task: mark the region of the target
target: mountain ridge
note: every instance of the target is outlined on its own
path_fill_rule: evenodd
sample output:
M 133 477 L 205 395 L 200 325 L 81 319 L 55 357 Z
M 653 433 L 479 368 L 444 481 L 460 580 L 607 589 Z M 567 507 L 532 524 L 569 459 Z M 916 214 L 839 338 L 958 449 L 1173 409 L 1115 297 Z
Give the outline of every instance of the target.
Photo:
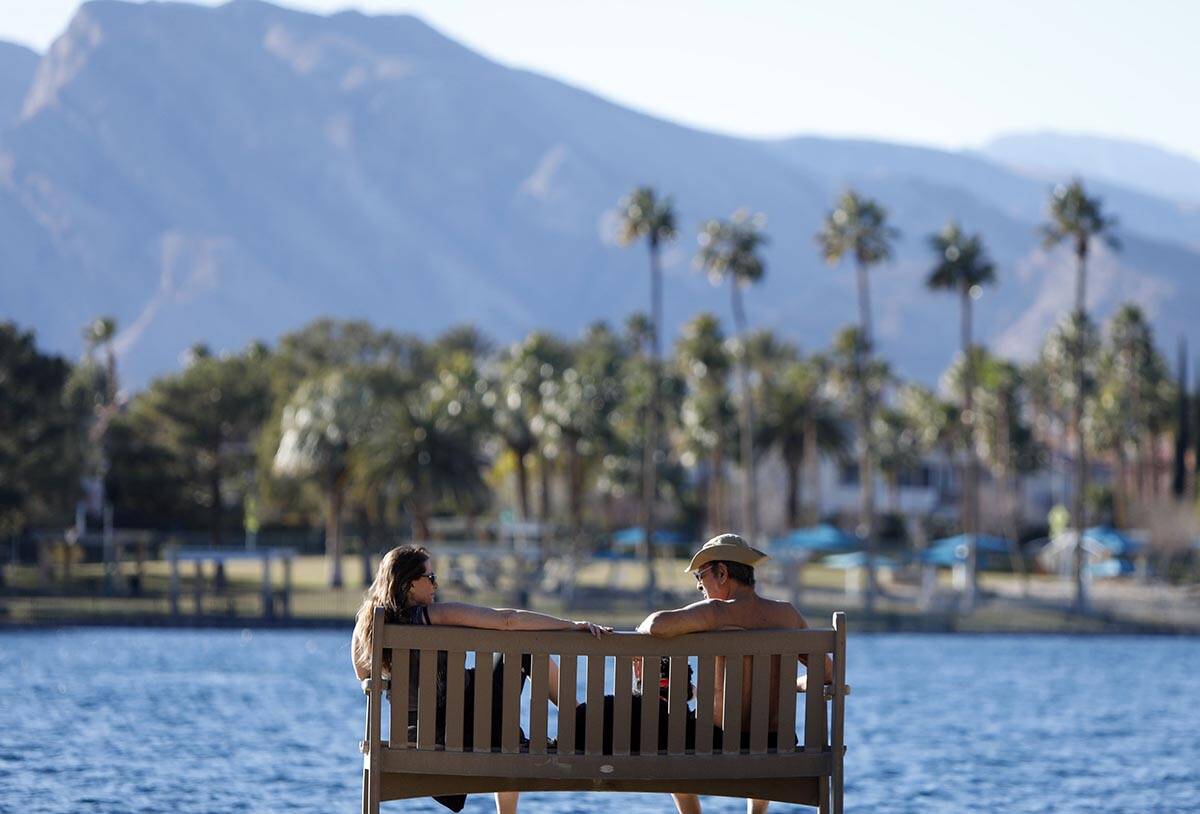
M 621 320 L 646 302 L 645 253 L 616 246 L 611 212 L 623 192 L 649 182 L 678 202 L 682 238 L 665 253 L 668 335 L 699 309 L 728 317 L 728 292 L 710 287 L 689 265 L 699 222 L 746 206 L 769 214 L 768 277 L 746 297 L 752 321 L 817 349 L 854 316 L 852 273 L 823 267 L 811 236 L 842 186 L 851 182 L 882 199 L 905 234 L 893 266 L 873 274 L 881 345 L 902 374 L 933 381 L 954 355 L 955 303 L 924 291 L 925 236 L 953 215 L 984 234 L 1005 274 L 979 307 L 980 335 L 1028 356 L 1053 315 L 1044 304 L 1070 266 L 1065 255 L 1040 252 L 1034 230 L 1049 187 L 970 153 L 808 138 L 775 143 L 709 133 L 636 112 L 551 78 L 487 60 L 410 15 L 372 17 L 353 11 L 322 17 L 246 0 L 215 7 L 94 1 L 85 5 L 38 65 L 40 97 L 0 139 L 0 269 L 31 269 L 31 274 L 0 274 L 0 314 L 29 323 L 55 350 L 78 353 L 80 326 L 100 312 L 119 318 L 121 364 L 133 386 L 178 366 L 180 355 L 197 340 L 228 351 L 256 338 L 269 340 L 319 315 L 369 319 L 383 326 L 428 334 L 468 320 L 504 342 L 537 327 L 575 336 L 592 319 Z M 1115 261 L 1131 275 L 1096 289 L 1095 306 L 1103 316 L 1132 290 L 1171 334 L 1189 327 L 1200 255 L 1185 245 L 1194 222 L 1168 202 L 1119 190 L 1118 197 L 1138 212 L 1116 212 L 1129 227 L 1128 253 Z

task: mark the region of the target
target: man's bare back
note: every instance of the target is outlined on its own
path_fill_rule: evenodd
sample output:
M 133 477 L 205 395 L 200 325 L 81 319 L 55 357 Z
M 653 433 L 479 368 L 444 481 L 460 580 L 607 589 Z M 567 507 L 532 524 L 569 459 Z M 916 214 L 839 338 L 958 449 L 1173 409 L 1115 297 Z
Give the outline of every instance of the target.
M 721 535 L 709 541 L 693 559 L 688 570 L 693 573 L 704 599 L 680 609 L 654 612 L 637 627 L 639 632 L 668 637 L 713 630 L 790 629 L 808 628 L 808 624 L 800 612 L 788 602 L 768 599 L 756 593 L 753 567 L 767 558 L 764 553 L 752 548 L 736 535 Z M 771 664 L 769 725 L 772 732 L 778 729 L 778 701 L 780 681 L 795 682 L 798 690 L 803 688 L 805 681 L 796 679 L 794 665 L 790 672 L 782 669 L 781 660 L 774 656 Z M 719 729 L 723 724 L 725 673 L 725 657 L 718 657 L 715 664 L 714 687 L 714 722 Z M 743 730 L 749 727 L 752 679 L 752 659 L 743 658 L 742 713 Z M 693 795 L 672 795 L 680 814 L 700 814 L 699 799 Z M 767 802 L 761 800 L 748 800 L 747 814 L 766 814 Z M 742 733 L 722 733 L 738 739 Z

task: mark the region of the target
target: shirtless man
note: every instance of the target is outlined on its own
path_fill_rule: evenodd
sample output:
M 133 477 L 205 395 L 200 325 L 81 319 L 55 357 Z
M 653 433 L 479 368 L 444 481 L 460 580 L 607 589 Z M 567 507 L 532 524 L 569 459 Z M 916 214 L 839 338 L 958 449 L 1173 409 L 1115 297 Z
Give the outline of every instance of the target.
M 768 559 L 768 555 L 750 546 L 737 534 L 723 534 L 709 540 L 693 558 L 686 571 L 693 574 L 705 599 L 680 609 L 659 611 L 651 614 L 637 628 L 639 632 L 657 636 L 670 637 L 697 632 L 730 629 L 795 629 L 809 627 L 806 621 L 791 603 L 767 599 L 758 595 L 755 589 L 754 567 Z M 714 703 L 714 720 L 719 727 L 723 722 L 725 658 L 717 658 Z M 701 807 L 697 795 L 672 794 L 679 814 L 700 814 Z M 750 676 L 747 672 L 743 681 L 743 722 L 750 722 L 749 705 Z M 765 800 L 747 799 L 747 814 L 765 814 L 769 802 Z M 779 664 L 776 659 L 773 669 L 771 699 L 777 698 Z M 798 693 L 806 690 L 806 675 L 796 679 Z M 772 731 L 777 727 L 777 709 L 773 706 L 770 717 Z M 832 676 L 832 660 L 827 658 L 825 676 Z M 748 659 L 744 669 L 749 670 Z

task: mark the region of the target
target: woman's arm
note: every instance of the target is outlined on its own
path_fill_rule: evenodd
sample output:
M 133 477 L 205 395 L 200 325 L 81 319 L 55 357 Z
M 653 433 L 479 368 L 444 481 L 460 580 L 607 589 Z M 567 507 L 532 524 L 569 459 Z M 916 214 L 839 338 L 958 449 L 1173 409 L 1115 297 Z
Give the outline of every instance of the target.
M 585 621 L 573 621 L 534 611 L 506 608 L 493 608 L 450 602 L 433 604 L 429 608 L 430 621 L 436 625 L 449 625 L 487 629 L 523 631 L 558 630 L 584 630 L 597 637 L 613 632 L 612 628 Z

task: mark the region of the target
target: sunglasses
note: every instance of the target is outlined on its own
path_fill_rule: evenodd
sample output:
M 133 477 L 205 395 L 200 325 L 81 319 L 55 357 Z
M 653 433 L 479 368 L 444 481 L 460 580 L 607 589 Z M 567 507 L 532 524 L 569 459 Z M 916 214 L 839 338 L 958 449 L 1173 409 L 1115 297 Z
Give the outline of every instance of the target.
M 432 584 L 437 584 L 437 580 L 435 572 L 429 572 L 421 575 L 418 579 L 422 577 L 427 577 Z
M 693 573 L 696 582 L 698 586 L 702 581 L 703 576 L 707 571 L 711 570 L 712 566 L 706 566 Z

